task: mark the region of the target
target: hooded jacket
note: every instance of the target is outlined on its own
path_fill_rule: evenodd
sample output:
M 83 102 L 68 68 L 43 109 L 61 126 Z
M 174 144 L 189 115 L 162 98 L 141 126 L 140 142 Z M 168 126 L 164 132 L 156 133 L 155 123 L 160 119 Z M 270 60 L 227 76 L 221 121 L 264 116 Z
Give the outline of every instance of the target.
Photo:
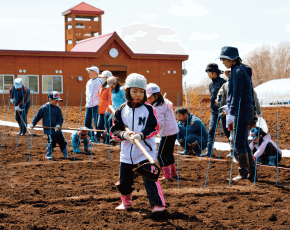
M 158 116 L 159 126 L 159 132 L 162 137 L 169 136 L 173 135 L 178 133 L 179 130 L 178 129 L 176 121 L 175 116 L 173 109 L 173 103 L 167 99 L 164 99 L 164 104 L 157 106 L 156 107 L 156 103 L 154 104 L 153 105 L 156 111 Z M 164 124 L 164 120 L 165 118 L 165 122 Z
M 137 135 L 138 133 L 142 136 L 141 144 L 146 150 L 153 159 L 156 159 L 156 149 L 155 136 L 158 132 L 159 128 L 157 114 L 154 108 L 150 105 L 146 103 L 144 104 L 137 104 L 134 110 L 130 102 L 126 102 L 117 109 L 113 120 L 113 124 L 110 130 L 110 135 L 115 139 L 121 142 L 121 146 L 120 161 L 124 163 L 131 164 L 136 164 L 147 159 L 141 151 L 135 144 L 131 144 L 131 142 L 124 139 L 123 135 L 127 126 L 131 131 L 134 131 Z
M 251 108 L 253 108 L 254 102 L 254 101 L 252 93 L 252 82 L 251 78 L 252 74 L 252 69 L 248 66 L 242 65 L 244 64 L 238 63 L 240 64 L 236 64 L 231 67 L 231 77 L 229 78 L 228 89 L 227 101 L 227 105 L 230 110 L 230 115 L 238 116 L 239 104 L 240 101 L 240 108 L 241 110 Z

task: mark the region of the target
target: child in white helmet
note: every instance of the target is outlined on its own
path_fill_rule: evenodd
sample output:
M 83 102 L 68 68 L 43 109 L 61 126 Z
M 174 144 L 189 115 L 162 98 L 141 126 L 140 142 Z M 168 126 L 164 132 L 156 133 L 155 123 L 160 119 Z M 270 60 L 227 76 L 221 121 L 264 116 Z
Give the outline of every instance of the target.
M 89 129 L 85 127 L 80 128 L 82 129 L 81 131 L 77 131 L 73 133 L 72 132 L 71 138 L 72 136 L 72 142 L 73 152 L 75 153 L 79 153 L 81 152 L 79 148 L 80 144 L 80 143 L 84 143 L 84 150 L 86 154 L 91 153 L 88 150 L 89 146 L 88 133 L 90 132 L 86 131 Z
M 148 102 L 155 108 L 158 116 L 159 126 L 159 133 L 161 136 L 161 141 L 158 149 L 157 158 L 159 163 L 162 168 L 164 175 L 161 179 L 170 179 L 173 177 L 177 177 L 176 166 L 174 161 L 174 157 L 173 153 L 175 144 L 177 137 L 178 129 L 173 108 L 172 102 L 167 99 L 164 99 L 162 95 L 160 94 L 160 90 L 159 86 L 153 83 L 149 83 L 146 88 L 146 93 Z
M 156 112 L 152 106 L 146 103 L 146 87 L 147 81 L 144 76 L 136 73 L 132 73 L 127 77 L 125 87 L 127 102 L 123 104 L 116 110 L 111 129 L 111 136 L 121 142 L 120 165 L 120 172 L 119 181 L 116 183 L 117 187 L 121 194 L 122 204 L 115 209 L 118 210 L 123 210 L 132 207 L 132 196 L 134 180 L 134 174 L 133 169 L 137 167 L 137 164 L 143 164 L 148 162 L 148 161 L 139 148 L 134 143 L 134 139 L 137 139 L 154 160 L 156 157 L 156 149 L 155 136 L 158 132 L 159 128 Z M 165 202 L 159 181 L 157 182 L 143 178 L 147 194 L 151 205 L 154 206 L 153 212 L 165 211 Z M 151 172 L 151 165 L 146 165 L 144 168 Z M 129 128 L 131 131 L 125 131 L 125 126 Z

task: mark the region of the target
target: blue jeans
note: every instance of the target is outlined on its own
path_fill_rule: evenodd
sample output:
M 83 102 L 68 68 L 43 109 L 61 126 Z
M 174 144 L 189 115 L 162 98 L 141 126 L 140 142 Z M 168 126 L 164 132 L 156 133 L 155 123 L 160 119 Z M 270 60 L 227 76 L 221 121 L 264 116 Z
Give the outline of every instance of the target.
M 236 133 L 236 140 L 235 147 L 239 155 L 240 154 L 246 154 L 244 153 L 252 154 L 251 150 L 249 146 L 248 139 L 248 128 L 249 122 L 253 119 L 254 113 L 253 108 L 249 108 L 251 109 L 246 109 L 240 110 L 239 119 L 240 120 L 236 119 L 239 117 L 236 117 L 235 122 L 235 126 L 237 130 Z M 238 123 L 238 127 L 237 125 Z
M 97 129 L 98 119 L 98 106 L 94 106 L 96 107 L 89 107 L 86 109 L 85 122 L 85 127 L 90 128 L 88 129 L 92 129 L 93 128 L 92 126 L 92 122 L 94 118 L 94 124 L 95 126 L 93 127 L 96 129 Z M 88 134 L 90 135 L 88 136 L 92 136 L 93 139 L 94 135 L 94 132 L 92 132 Z
M 108 136 L 107 137 L 105 143 L 108 144 L 110 143 L 110 138 L 111 140 L 110 135 L 110 128 L 112 127 L 112 123 L 113 117 L 115 115 L 111 114 L 108 116 L 109 115 L 105 115 L 105 127 L 107 131 Z
M 227 129 L 226 124 L 226 116 L 218 116 L 218 114 L 211 114 L 209 126 L 208 139 L 208 144 L 213 144 L 215 135 L 217 128 L 217 126 L 220 121 L 221 120 L 223 128 L 224 133 L 228 139 L 230 135 L 230 131 Z
M 20 133 L 25 134 L 27 130 L 26 128 L 27 126 L 27 116 L 30 106 L 30 102 L 29 102 L 24 106 L 26 107 L 21 109 L 23 110 L 21 112 L 15 111 L 15 118 L 20 128 Z M 25 122 L 25 126 L 24 124 Z

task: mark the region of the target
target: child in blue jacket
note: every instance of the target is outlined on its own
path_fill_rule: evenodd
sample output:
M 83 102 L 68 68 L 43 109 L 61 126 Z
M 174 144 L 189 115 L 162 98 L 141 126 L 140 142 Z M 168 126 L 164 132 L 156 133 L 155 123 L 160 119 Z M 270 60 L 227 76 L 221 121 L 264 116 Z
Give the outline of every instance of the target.
M 88 137 L 88 132 L 86 127 L 82 127 L 81 129 L 82 129 L 81 131 L 77 131 L 73 133 L 72 132 L 71 138 L 72 136 L 72 142 L 73 152 L 75 153 L 79 153 L 81 152 L 79 148 L 79 146 L 81 142 L 84 143 L 84 150 L 87 155 L 90 152 L 88 151 L 89 145 L 89 141 L 87 137 Z
M 49 102 L 48 102 L 42 106 L 41 106 L 36 115 L 33 119 L 31 124 L 29 124 L 29 128 L 34 128 L 37 123 L 42 119 L 42 125 L 45 127 L 52 127 L 49 129 L 44 129 L 44 134 L 48 135 L 47 136 L 47 146 L 46 159 L 52 159 L 52 152 L 54 147 L 56 147 L 56 143 L 58 143 L 61 150 L 64 158 L 68 158 L 68 150 L 67 148 L 68 144 L 63 135 L 61 129 L 61 127 L 63 123 L 63 118 L 61 110 L 59 106 L 58 105 L 58 101 L 63 101 L 60 97 L 58 92 L 54 91 L 49 94 Z

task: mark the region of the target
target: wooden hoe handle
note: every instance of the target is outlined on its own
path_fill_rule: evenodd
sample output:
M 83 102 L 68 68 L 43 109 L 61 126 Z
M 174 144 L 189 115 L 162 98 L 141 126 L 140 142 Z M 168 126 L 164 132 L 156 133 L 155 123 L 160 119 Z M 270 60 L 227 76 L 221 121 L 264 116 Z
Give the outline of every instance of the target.
M 137 146 L 142 152 L 148 160 L 150 163 L 155 164 L 155 162 L 146 150 L 142 145 L 137 139 L 134 139 L 134 142 Z M 113 112 L 111 113 L 115 113 L 115 112 L 114 108 L 110 105 L 109 104 L 109 109 Z M 125 131 L 131 132 L 129 131 L 131 130 L 127 127 L 125 127 Z M 132 133 L 131 135 L 133 135 Z

